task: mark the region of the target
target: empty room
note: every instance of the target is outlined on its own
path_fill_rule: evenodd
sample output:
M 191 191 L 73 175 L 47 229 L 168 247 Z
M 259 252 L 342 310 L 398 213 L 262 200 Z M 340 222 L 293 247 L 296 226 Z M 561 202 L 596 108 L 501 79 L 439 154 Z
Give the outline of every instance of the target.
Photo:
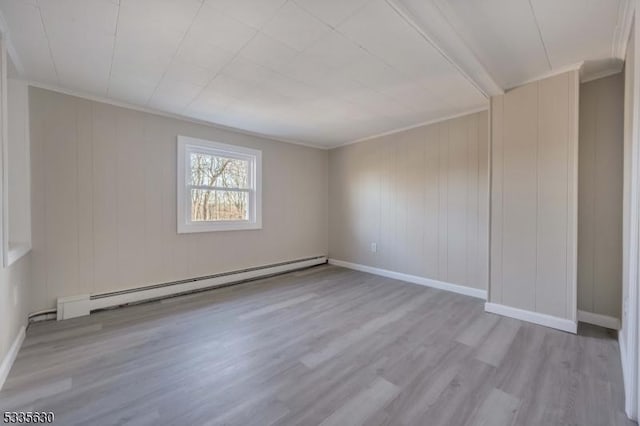
M 640 4 L 633 0 L 0 0 L 0 424 L 115 425 L 400 425 L 455 426 L 637 425 L 640 393 Z

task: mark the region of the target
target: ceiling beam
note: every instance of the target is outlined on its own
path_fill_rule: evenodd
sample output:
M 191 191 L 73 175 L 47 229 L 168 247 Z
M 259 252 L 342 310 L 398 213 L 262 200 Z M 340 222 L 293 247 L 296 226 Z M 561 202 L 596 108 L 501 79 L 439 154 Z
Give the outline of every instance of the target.
M 617 23 L 614 34 L 612 48 L 612 57 L 624 60 L 626 55 L 626 51 L 631 29 L 636 2 L 633 0 L 621 0 L 619 6 Z
M 487 98 L 504 93 L 503 89 L 496 81 L 458 34 L 436 4 L 431 0 L 424 0 L 420 2 L 421 11 L 412 10 L 403 0 L 385 0 L 393 10 L 427 41 L 475 87 Z

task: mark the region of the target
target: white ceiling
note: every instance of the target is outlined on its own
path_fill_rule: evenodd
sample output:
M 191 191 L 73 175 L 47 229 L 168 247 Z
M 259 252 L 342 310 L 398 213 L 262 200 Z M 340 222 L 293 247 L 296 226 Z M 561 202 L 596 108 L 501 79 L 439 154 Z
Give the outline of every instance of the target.
M 625 39 L 617 37 L 619 31 L 628 36 L 628 25 L 624 31 L 624 19 L 630 19 L 630 6 L 628 0 L 486 0 L 480 1 L 458 0 L 432 0 L 502 88 L 511 88 L 559 69 L 584 61 L 591 75 L 597 72 L 605 73 L 614 69 L 620 70 L 624 52 Z M 419 16 L 424 0 L 403 0 Z
M 16 68 L 31 80 L 59 88 L 177 114 L 282 139 L 327 147 L 487 107 L 487 95 L 583 60 L 592 60 L 598 72 L 619 65 L 620 35 L 627 0 L 300 0 L 0 0 L 0 9 L 8 26 L 10 41 L 17 54 Z

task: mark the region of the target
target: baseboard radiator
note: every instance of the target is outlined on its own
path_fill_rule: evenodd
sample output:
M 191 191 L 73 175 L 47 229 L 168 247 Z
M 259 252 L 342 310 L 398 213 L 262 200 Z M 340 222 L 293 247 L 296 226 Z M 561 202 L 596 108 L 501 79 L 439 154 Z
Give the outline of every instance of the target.
M 248 282 L 327 263 L 327 256 L 318 256 L 314 257 L 283 262 L 205 276 L 113 292 L 92 295 L 88 294 L 58 298 L 56 316 L 58 321 L 88 315 L 94 311 L 157 300 L 180 295 L 219 288 Z M 50 316 L 54 311 L 46 311 Z

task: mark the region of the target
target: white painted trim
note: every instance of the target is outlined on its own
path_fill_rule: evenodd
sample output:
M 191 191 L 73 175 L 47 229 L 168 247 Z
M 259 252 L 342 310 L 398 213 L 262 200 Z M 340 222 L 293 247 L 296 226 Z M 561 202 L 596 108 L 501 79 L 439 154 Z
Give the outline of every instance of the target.
M 31 80 L 27 82 L 29 86 L 43 89 L 87 100 L 155 115 L 168 118 L 180 120 L 186 122 L 205 126 L 224 131 L 232 132 L 265 139 L 276 142 L 297 145 L 320 150 L 329 150 L 356 143 L 409 130 L 420 127 L 488 110 L 489 106 L 485 106 L 427 121 L 377 134 L 335 145 L 321 145 L 295 141 L 287 139 L 277 138 L 270 135 L 245 130 L 194 118 L 179 114 L 171 113 L 147 107 L 141 106 L 96 95 L 92 95 L 77 91 L 64 88 L 54 85 Z
M 566 319 L 540 313 L 532 312 L 495 303 L 487 302 L 485 305 L 485 311 L 491 313 L 513 318 L 524 321 L 552 328 L 576 334 L 577 332 L 577 322 Z
M 580 102 L 579 98 L 580 90 L 579 70 L 573 70 L 568 76 L 570 88 L 569 93 L 573 95 L 573 104 L 576 108 L 569 108 L 568 147 L 568 178 L 567 191 L 568 207 L 567 228 L 567 252 L 566 256 L 567 268 L 566 280 L 567 284 L 567 293 L 566 298 L 567 302 L 566 313 L 570 321 L 577 324 L 578 303 L 577 299 L 578 291 L 577 277 L 578 263 L 578 183 L 579 177 L 578 172 L 579 160 L 579 110 Z
M 629 388 L 632 384 L 631 382 L 633 379 L 630 374 L 629 367 L 627 364 L 627 349 L 626 344 L 623 333 L 618 333 L 618 340 L 623 379 L 623 384 L 625 399 L 625 412 L 631 420 L 636 420 L 631 414 L 628 410 L 628 405 L 627 401 L 629 393 Z
M 7 353 L 0 364 L 0 390 L 2 390 L 4 384 L 7 378 L 20 349 L 25 338 L 26 334 L 26 327 L 22 326 L 19 330 L 17 335 Z
M 631 31 L 635 7 L 635 0 L 621 0 L 620 3 L 618 13 L 618 18 L 614 34 L 612 46 L 612 56 L 624 60 L 626 55 L 627 46 Z
M 638 367 L 640 360 L 639 334 L 640 330 L 638 326 L 640 305 L 639 277 L 640 237 L 639 233 L 640 221 L 640 86 L 640 20 L 638 14 L 634 13 L 633 21 L 634 31 L 634 73 L 631 78 L 633 90 L 630 94 L 630 111 L 625 110 L 625 120 L 629 118 L 631 129 L 630 140 L 625 139 L 625 159 L 630 158 L 625 163 L 625 182 L 624 203 L 627 207 L 626 214 L 627 219 L 623 224 L 623 231 L 629 238 L 623 248 L 623 284 L 626 288 L 626 295 L 624 290 L 622 321 L 620 335 L 622 362 L 624 366 L 625 412 L 630 419 L 637 419 L 640 402 Z
M 186 136 L 177 135 L 177 234 L 224 231 L 262 230 L 262 151 L 238 145 L 233 145 Z M 222 221 L 192 222 L 191 217 L 191 208 L 190 204 L 191 196 L 187 181 L 190 174 L 190 158 L 188 154 L 192 152 L 202 152 L 214 155 L 221 155 L 246 160 L 249 164 L 249 180 L 251 184 L 248 190 L 249 203 L 248 210 L 249 218 L 245 221 Z
M 423 277 L 382 269 L 360 264 L 358 264 L 330 258 L 328 262 L 329 264 L 359 271 L 365 272 L 398 280 L 452 292 L 485 300 L 487 296 L 486 290 L 483 290 L 455 284 L 440 281 Z
M 152 288 L 142 288 L 138 291 L 114 294 L 106 297 L 94 298 L 90 298 L 89 305 L 90 311 L 158 299 L 181 294 L 200 290 L 211 289 L 219 286 L 283 273 L 323 264 L 327 262 L 327 258 L 322 256 L 316 258 L 273 266 L 213 277 L 208 279 L 183 282 L 178 284 Z
M 490 105 L 476 108 L 463 112 L 435 119 L 404 127 L 381 133 L 340 144 L 328 147 L 327 149 L 334 149 L 358 143 L 368 141 L 374 139 L 399 133 L 421 127 L 426 126 L 469 115 L 488 110 Z
M 6 251 L 6 257 L 5 262 L 7 267 L 11 265 L 30 252 L 32 248 L 31 244 L 26 243 L 11 247 Z
M 84 99 L 109 105 L 155 115 L 179 120 L 195 124 L 203 125 L 220 130 L 261 138 L 276 142 L 298 145 L 321 150 L 327 150 L 331 148 L 327 146 L 314 144 L 279 138 L 273 136 L 232 127 L 216 123 L 198 119 L 180 114 L 172 113 L 144 106 L 135 105 L 127 102 L 119 101 L 114 99 L 96 95 L 87 94 L 79 91 L 63 88 L 59 86 L 46 83 L 42 83 L 32 80 L 28 82 L 30 86 Z
M 22 170 L 25 174 L 26 186 L 30 191 L 31 185 L 31 171 L 30 167 L 31 161 L 29 101 L 27 81 L 7 78 L 5 81 L 6 85 L 3 101 L 7 103 L 5 112 L 7 127 L 2 143 L 2 197 L 3 201 L 2 210 L 2 243 L 3 263 L 5 268 L 10 266 L 15 262 L 30 252 L 32 248 L 31 209 L 31 204 L 28 200 L 27 218 L 26 218 L 28 226 L 25 235 L 19 235 L 21 242 L 13 246 L 11 245 L 12 241 L 11 231 L 9 222 L 10 212 L 9 188 L 11 184 L 9 181 L 9 146 L 10 142 L 8 132 L 8 125 L 9 119 L 8 115 L 9 85 L 9 81 L 20 86 L 20 91 L 24 90 L 25 101 L 23 114 L 25 118 L 24 139 L 22 143 L 27 145 L 19 147 L 26 153 L 27 159 L 26 170 Z
M 621 325 L 620 319 L 609 316 L 594 313 L 580 310 L 578 310 L 578 321 L 581 322 L 599 326 L 610 329 L 615 330 L 619 330 Z
M 622 72 L 624 66 L 624 62 L 620 62 L 619 66 L 614 67 L 605 69 L 598 72 L 586 75 L 580 79 L 580 84 L 586 83 L 603 78 L 618 74 Z
M 6 34 L 2 32 L 0 40 L 0 153 L 0 177 L 0 198 L 2 205 L 0 208 L 0 240 L 1 244 L 0 253 L 2 258 L 3 266 L 7 268 L 9 238 L 8 233 L 8 226 L 9 222 L 8 213 L 8 145 L 8 90 L 7 67 L 7 50 L 5 38 Z
M 473 86 L 487 99 L 504 93 L 502 88 L 463 40 L 441 10 L 442 5 L 437 5 L 431 2 L 423 2 L 421 6 L 426 9 L 420 16 L 428 22 L 418 22 L 416 15 L 402 0 L 386 0 L 387 4 L 410 26 L 424 39 L 436 49 L 444 59 L 448 62 Z
M 545 73 L 539 75 L 535 77 L 519 83 L 513 86 L 508 87 L 505 92 L 527 84 L 539 81 L 565 73 L 572 71 L 580 71 L 580 70 L 584 64 L 584 60 L 579 62 L 551 70 Z

